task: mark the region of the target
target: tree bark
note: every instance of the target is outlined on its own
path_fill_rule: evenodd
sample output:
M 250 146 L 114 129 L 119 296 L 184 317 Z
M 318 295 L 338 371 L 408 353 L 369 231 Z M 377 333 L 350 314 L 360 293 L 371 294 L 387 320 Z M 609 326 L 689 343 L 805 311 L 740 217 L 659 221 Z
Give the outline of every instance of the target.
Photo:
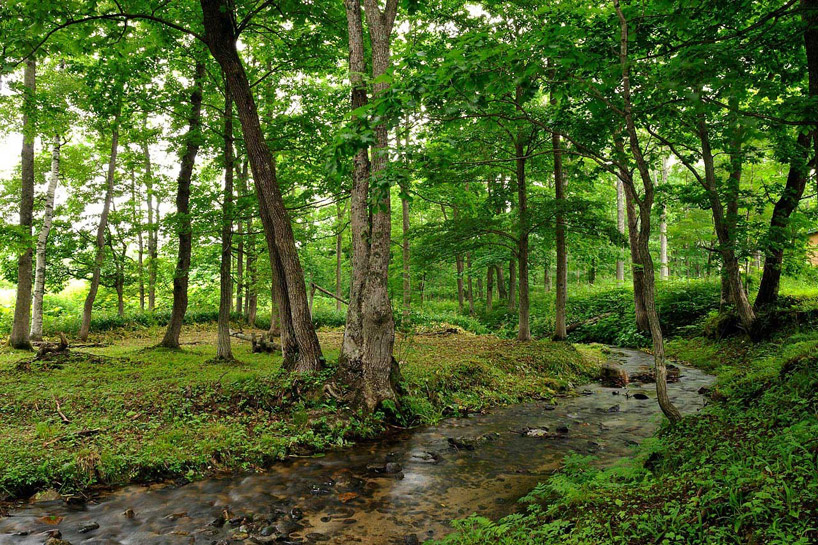
M 353 256 L 353 283 L 342 352 L 339 361 L 341 374 L 351 389 L 352 404 L 372 411 L 386 400 L 397 402 L 395 387 L 398 375 L 397 365 L 392 355 L 395 329 L 391 303 L 388 294 L 388 274 L 391 238 L 391 208 L 389 184 L 379 178 L 385 175 L 388 159 L 388 126 L 383 121 L 375 127 L 376 143 L 373 149 L 370 171 L 364 148 L 354 158 L 352 205 L 353 252 L 362 254 Z M 388 0 L 382 12 L 376 0 L 365 0 L 366 15 L 372 47 L 372 75 L 374 80 L 386 73 L 390 65 L 391 34 L 397 10 L 397 0 Z M 345 0 L 349 37 L 349 65 L 351 74 L 353 110 L 368 102 L 362 76 L 365 68 L 363 30 L 359 0 Z M 376 181 L 372 198 L 373 208 L 367 215 L 366 198 L 369 187 L 369 176 Z M 388 89 L 388 83 L 380 82 L 373 85 L 374 95 L 380 95 Z M 367 249 L 365 236 L 368 224 L 367 218 L 371 217 L 370 235 Z
M 499 299 L 503 300 L 507 300 L 508 296 L 508 292 L 505 281 L 502 267 L 499 265 L 494 265 Z
M 157 214 L 154 218 L 154 187 L 153 183 L 151 162 L 148 143 L 145 140 L 142 145 L 145 169 L 145 176 L 148 222 L 148 308 L 149 312 L 153 312 L 155 308 L 155 293 L 157 272 L 158 246 L 158 210 L 159 198 L 156 199 L 156 210 Z
M 342 254 L 343 232 L 342 226 L 344 217 L 344 211 L 341 206 L 340 202 L 336 203 L 337 220 L 336 224 L 337 226 L 335 254 L 336 261 L 335 266 L 335 284 L 336 306 L 336 312 L 340 313 L 344 309 L 340 300 L 343 296 L 342 289 Z
M 204 62 L 197 61 L 194 72 L 194 82 L 190 100 L 191 110 L 188 120 L 188 129 L 185 139 L 185 148 L 177 181 L 176 210 L 176 219 L 179 243 L 177 263 L 173 283 L 173 302 L 169 324 L 160 346 L 176 349 L 180 348 L 179 339 L 188 303 L 188 286 L 192 247 L 192 231 L 189 206 L 191 181 L 196 157 L 200 146 L 201 128 L 202 87 L 205 74 Z
M 639 216 L 636 211 L 636 207 L 631 193 L 626 191 L 625 196 L 628 228 L 629 247 L 630 251 L 631 261 L 633 292 L 635 311 L 635 319 L 638 331 L 645 333 L 650 333 L 650 327 L 644 297 L 644 272 L 639 254 L 639 249 L 638 240 L 640 229 L 640 223 Z M 624 153 L 624 146 L 620 140 L 619 146 Z M 628 174 L 621 171 L 621 176 L 627 176 Z
M 617 204 L 617 227 L 620 234 L 624 236 L 625 234 L 625 213 L 624 192 L 624 188 L 620 179 L 616 178 Z M 617 260 L 616 265 L 616 279 L 619 284 L 624 284 L 624 258 L 623 251 L 620 249 L 620 256 Z
M 288 368 L 297 372 L 314 372 L 323 368 L 324 362 L 317 336 L 309 313 L 304 276 L 299 259 L 291 225 L 278 184 L 272 154 L 265 141 L 251 87 L 236 47 L 237 33 L 235 14 L 229 0 L 201 0 L 206 41 L 211 52 L 226 75 L 242 127 L 260 206 L 260 214 L 267 238 L 271 260 L 277 252 L 282 274 L 278 281 L 289 301 L 289 311 L 298 349 L 297 360 Z
M 493 303 L 494 279 L 494 267 L 490 264 L 487 268 L 486 291 L 486 312 L 489 313 L 492 311 Z
M 226 84 L 225 89 L 224 124 L 224 149 L 223 154 L 225 178 L 221 236 L 220 293 L 217 339 L 217 360 L 233 360 L 232 348 L 230 338 L 230 316 L 232 305 L 232 279 L 231 275 L 232 255 L 233 196 L 234 170 L 234 154 L 233 117 L 232 98 Z
M 93 305 L 97 294 L 100 282 L 101 268 L 104 261 L 105 237 L 108 222 L 108 218 L 113 198 L 115 172 L 118 149 L 121 103 L 117 108 L 113 123 L 111 147 L 111 151 L 109 160 L 103 209 L 101 213 L 96 235 L 96 251 L 92 276 L 90 287 L 84 305 L 79 337 L 81 341 L 85 342 L 89 336 Z
M 21 232 L 26 238 L 21 242 L 24 246 L 18 256 L 18 272 L 15 308 L 9 344 L 16 349 L 31 349 L 30 328 L 32 293 L 32 250 L 30 238 L 32 233 L 34 198 L 34 146 L 36 134 L 35 122 L 36 96 L 36 61 L 31 58 L 26 61 L 24 72 L 23 126 L 23 143 L 21 153 L 21 191 L 19 221 Z
M 555 330 L 553 336 L 553 340 L 564 340 L 567 336 L 567 319 L 566 315 L 567 299 L 567 261 L 565 220 L 562 208 L 565 204 L 566 199 L 561 147 L 561 139 L 559 134 L 553 132 L 552 139 L 552 146 L 553 150 L 555 198 L 557 209 L 555 221 L 556 267 L 555 321 Z
M 466 255 L 466 268 L 467 290 L 467 296 L 469 307 L 469 315 L 473 316 L 475 313 L 474 297 L 473 286 L 473 281 L 471 273 L 472 266 L 471 265 L 471 254 L 469 251 Z
M 510 312 L 515 309 L 517 301 L 517 265 L 516 261 L 513 257 L 508 263 L 509 274 L 507 307 Z
M 669 278 L 668 257 L 667 222 L 667 213 L 665 204 L 661 202 L 660 209 L 660 222 L 659 226 L 660 244 L 660 280 L 666 280 Z M 668 158 L 664 156 L 662 160 L 661 177 L 661 182 L 663 186 L 667 183 L 668 171 Z
M 409 239 L 410 233 L 410 212 L 408 194 L 408 187 L 404 185 L 401 192 L 402 220 L 402 253 L 403 269 L 402 274 L 403 286 L 403 315 L 404 321 L 408 321 L 411 313 L 411 286 L 410 263 L 410 243 Z M 405 145 L 408 149 L 410 128 L 407 123 Z
M 620 50 L 619 57 L 622 73 L 622 81 L 623 115 L 629 139 L 631 153 L 636 163 L 643 187 L 643 197 L 639 200 L 632 177 L 621 179 L 631 200 L 639 203 L 640 227 L 637 239 L 640 262 L 643 272 L 643 296 L 652 339 L 655 368 L 657 399 L 661 409 L 673 425 L 681 420 L 681 414 L 669 399 L 667 391 L 667 373 L 663 337 L 658 313 L 655 306 L 655 283 L 653 262 L 649 250 L 649 243 L 651 227 L 651 211 L 655 195 L 653 183 L 639 143 L 638 134 L 633 118 L 631 100 L 630 77 L 630 63 L 628 57 L 628 43 L 629 35 L 628 24 L 620 6 L 620 0 L 614 0 L 614 5 L 620 24 Z
M 245 247 L 244 221 L 240 218 L 237 222 L 237 232 L 238 238 L 236 264 L 237 275 L 236 290 L 236 305 L 235 312 L 241 316 L 244 316 L 244 292 L 245 288 L 244 281 L 245 269 L 244 271 L 245 254 L 244 245 Z M 244 169 L 239 177 L 239 183 L 238 188 L 239 194 L 239 198 L 243 198 L 247 193 L 247 179 L 244 175 Z M 248 212 L 243 211 L 240 213 L 240 217 Z
M 518 218 L 519 224 L 517 253 L 519 273 L 518 333 L 517 340 L 522 341 L 531 341 L 530 322 L 529 293 L 529 272 L 528 268 L 529 242 L 529 224 L 527 200 L 526 165 L 526 157 L 525 142 L 522 134 L 518 134 L 515 142 L 517 195 L 518 199 Z M 519 108 L 522 92 L 518 85 L 516 92 L 516 101 Z
M 60 154 L 61 142 L 59 133 L 53 136 L 52 149 L 51 174 L 46 196 L 43 224 L 38 237 L 36 252 L 36 260 L 32 319 L 30 338 L 37 341 L 42 340 L 43 330 L 43 305 L 46 269 L 47 244 L 52 224 L 54 207 L 55 193 L 59 181 L 60 163 Z
M 145 298 L 144 267 L 143 218 L 142 220 L 141 205 L 137 199 L 136 180 L 135 172 L 132 166 L 131 171 L 131 201 L 132 223 L 133 228 L 137 231 L 137 265 L 138 285 L 140 305 L 140 310 L 144 313 L 145 307 Z

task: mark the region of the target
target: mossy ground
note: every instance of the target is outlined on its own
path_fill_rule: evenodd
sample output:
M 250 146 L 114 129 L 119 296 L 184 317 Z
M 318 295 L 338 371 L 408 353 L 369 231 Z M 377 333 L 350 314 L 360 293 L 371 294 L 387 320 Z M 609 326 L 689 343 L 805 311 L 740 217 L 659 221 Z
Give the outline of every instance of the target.
M 375 436 L 384 430 L 382 414 L 365 417 L 320 395 L 322 385 L 331 375 L 332 367 L 319 376 L 297 378 L 281 370 L 278 356 L 250 353 L 248 342 L 234 342 L 235 363 L 214 363 L 215 328 L 211 325 L 195 325 L 184 328 L 182 351 L 153 348 L 162 331 L 156 328 L 133 331 L 110 331 L 90 338 L 104 346 L 72 349 L 70 358 L 26 364 L 35 354 L 0 348 L 0 494 L 8 498 L 25 496 L 52 487 L 64 494 L 81 494 L 95 488 L 171 478 L 192 479 L 217 472 L 259 469 L 291 453 L 305 454 L 341 447 L 356 439 Z M 414 425 L 527 399 L 546 398 L 589 378 L 601 357 L 599 350 L 543 341 L 521 343 L 462 332 L 444 335 L 432 332 L 400 336 L 396 348 L 403 376 L 401 425 Z M 337 359 L 342 331 L 328 330 L 319 333 L 328 361 Z

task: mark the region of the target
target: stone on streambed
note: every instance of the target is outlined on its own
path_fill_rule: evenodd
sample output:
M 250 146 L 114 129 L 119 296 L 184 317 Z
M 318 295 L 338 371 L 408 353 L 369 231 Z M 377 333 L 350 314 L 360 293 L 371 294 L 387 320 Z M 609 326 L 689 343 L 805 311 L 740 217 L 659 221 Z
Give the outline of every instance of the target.
M 98 523 L 93 521 L 91 522 L 86 523 L 79 527 L 78 532 L 79 533 L 87 533 L 97 529 L 100 527 Z
M 623 366 L 608 362 L 600 368 L 600 380 L 603 386 L 614 388 L 621 388 L 626 386 L 629 381 L 629 377 Z
M 472 451 L 476 449 L 476 447 L 486 442 L 496 440 L 499 436 L 499 434 L 495 432 L 494 432 L 481 435 L 477 437 L 470 438 L 466 437 L 459 437 L 447 438 L 449 446 L 457 450 L 468 450 Z
M 655 369 L 647 366 L 641 366 L 637 372 L 630 375 L 630 382 L 655 383 Z M 667 368 L 667 383 L 677 383 L 680 379 L 680 369 L 676 366 L 668 363 Z

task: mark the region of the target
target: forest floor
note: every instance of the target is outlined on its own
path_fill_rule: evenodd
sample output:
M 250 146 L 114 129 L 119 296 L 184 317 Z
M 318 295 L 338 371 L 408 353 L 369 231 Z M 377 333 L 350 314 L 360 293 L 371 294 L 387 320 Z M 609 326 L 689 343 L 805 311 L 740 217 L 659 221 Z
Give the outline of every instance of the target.
M 257 470 L 291 454 L 309 454 L 348 445 L 350 441 L 375 437 L 391 428 L 380 413 L 366 418 L 320 395 L 322 386 L 332 373 L 332 368 L 317 376 L 296 380 L 281 369 L 279 356 L 251 353 L 249 343 L 234 341 L 235 364 L 214 363 L 215 325 L 197 325 L 184 328 L 181 351 L 154 347 L 161 333 L 156 327 L 137 331 L 112 331 L 91 336 L 89 346 L 71 349 L 67 354 L 43 361 L 33 361 L 35 354 L 0 348 L 0 498 L 11 499 L 33 495 L 85 495 L 99 488 L 170 479 L 190 480 L 224 471 Z M 403 377 L 401 426 L 433 423 L 446 416 L 457 416 L 532 399 L 547 399 L 593 377 L 603 357 L 603 348 L 539 341 L 521 344 L 491 336 L 476 335 L 454 328 L 399 336 L 395 349 Z M 319 336 L 328 361 L 336 361 L 342 330 L 320 330 Z
M 638 447 L 635 455 L 608 469 L 595 468 L 589 457 L 567 457 L 563 469 L 522 499 L 529 504 L 523 514 L 496 521 L 474 517 L 455 522 L 460 531 L 443 539 L 444 544 L 573 545 L 600 543 L 628 545 L 653 544 L 756 544 L 805 545 L 818 543 L 818 330 L 808 325 L 801 328 L 785 327 L 763 342 L 753 343 L 741 335 L 720 340 L 698 336 L 674 339 L 667 347 L 671 356 L 717 375 L 717 384 L 707 393 L 711 403 L 698 414 L 688 416 L 674 427 L 665 426 L 655 437 Z

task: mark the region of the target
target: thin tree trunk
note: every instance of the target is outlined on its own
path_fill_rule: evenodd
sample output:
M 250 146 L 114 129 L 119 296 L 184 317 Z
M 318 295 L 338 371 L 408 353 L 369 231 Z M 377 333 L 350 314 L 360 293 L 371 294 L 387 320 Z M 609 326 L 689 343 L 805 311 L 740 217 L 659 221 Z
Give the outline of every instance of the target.
M 493 303 L 494 279 L 494 267 L 490 264 L 487 268 L 486 291 L 486 312 L 489 313 L 492 311 Z
M 237 251 L 237 262 L 236 303 L 235 313 L 244 316 L 244 289 L 245 291 L 244 278 L 245 272 L 244 268 L 245 254 L 244 247 L 245 243 L 244 226 L 244 222 L 240 218 L 237 224 L 237 234 L 238 238 Z M 239 198 L 245 197 L 247 191 L 247 179 L 244 175 L 244 168 L 239 178 Z M 242 210 L 239 215 L 243 215 L 248 212 Z
M 644 190 L 644 195 L 639 202 L 640 218 L 640 226 L 638 240 L 638 253 L 643 271 L 643 295 L 651 333 L 654 357 L 657 397 L 660 407 L 670 422 L 675 424 L 681 420 L 681 414 L 669 399 L 667 391 L 667 374 L 663 338 L 658 313 L 655 306 L 655 284 L 653 263 L 649 250 L 651 211 L 654 200 L 654 186 L 647 166 L 643 156 L 632 114 L 630 80 L 630 66 L 628 58 L 628 43 L 629 35 L 628 24 L 620 6 L 620 0 L 614 0 L 614 4 L 620 24 L 620 61 L 622 72 L 622 95 L 624 106 L 624 118 L 629 137 L 631 153 L 636 162 Z M 622 180 L 626 191 L 633 202 L 639 200 L 631 177 Z
M 53 136 L 52 149 L 51 176 L 48 186 L 42 227 L 39 234 L 37 243 L 32 322 L 30 336 L 32 340 L 42 340 L 43 330 L 43 305 L 46 270 L 47 244 L 52 224 L 54 207 L 55 193 L 59 181 L 60 163 L 60 154 L 61 142 L 59 133 Z
M 144 312 L 145 308 L 145 296 L 144 269 L 143 221 L 141 211 L 141 205 L 137 199 L 136 182 L 135 170 L 131 167 L 131 200 L 132 222 L 133 227 L 137 232 L 137 265 L 138 285 L 140 304 L 140 310 Z
M 466 266 L 467 288 L 467 296 L 469 307 L 469 313 L 472 317 L 475 312 L 474 298 L 473 287 L 473 282 L 471 274 L 471 254 L 470 252 L 466 254 Z
M 513 257 L 508 263 L 509 272 L 508 291 L 507 307 L 509 311 L 513 311 L 515 309 L 517 301 L 517 281 L 516 274 L 517 272 L 516 261 Z
M 276 269 L 280 269 L 279 285 L 289 300 L 290 321 L 297 343 L 297 361 L 287 367 L 298 372 L 314 372 L 323 368 L 324 362 L 317 336 L 308 309 L 304 276 L 298 256 L 291 225 L 278 184 L 272 154 L 265 141 L 251 87 L 236 48 L 235 14 L 228 0 L 200 0 L 207 43 L 210 50 L 226 75 L 243 130 L 245 143 L 253 172 L 253 177 L 260 206 L 260 215 L 267 239 L 270 255 Z
M 343 298 L 342 287 L 342 252 L 343 232 L 342 227 L 344 216 L 344 211 L 341 206 L 340 202 L 336 203 L 337 219 L 337 228 L 335 254 L 336 261 L 335 266 L 335 282 L 336 308 L 336 312 L 340 313 L 344 309 L 340 300 Z
M 411 286 L 410 263 L 410 241 L 409 243 L 410 228 L 409 203 L 406 191 L 403 191 L 401 196 L 402 212 L 402 247 L 403 269 L 403 315 L 405 320 L 409 318 L 411 311 Z M 408 144 L 408 134 L 407 136 L 407 146 Z
M 32 233 L 34 198 L 34 146 L 36 134 L 35 124 L 36 92 L 36 61 L 30 57 L 26 62 L 24 73 L 23 126 L 23 143 L 21 153 L 21 190 L 19 224 L 23 235 L 30 238 Z M 18 274 L 15 307 L 12 328 L 9 343 L 14 349 L 31 349 L 30 339 L 32 292 L 32 248 L 27 237 L 23 242 L 25 246 L 18 256 Z
M 159 198 L 156 199 L 156 208 L 157 214 L 155 219 L 154 214 L 154 206 L 153 202 L 154 194 L 151 162 L 148 143 L 145 140 L 142 144 L 145 168 L 145 178 L 148 220 L 148 311 L 153 312 L 155 308 L 155 295 L 157 271 L 158 247 L 158 206 Z
M 557 209 L 555 224 L 556 261 L 555 325 L 553 340 L 564 340 L 567 336 L 567 320 L 566 316 L 567 298 L 567 277 L 568 273 L 565 226 L 565 220 L 562 208 L 565 204 L 565 186 L 562 161 L 561 140 L 560 135 L 555 132 L 552 136 L 552 146 L 554 153 L 554 175 L 555 197 Z
M 660 222 L 659 226 L 660 242 L 660 278 L 662 281 L 667 280 L 669 276 L 668 259 L 667 221 L 667 213 L 665 204 L 661 202 L 660 209 Z M 661 176 L 661 184 L 666 186 L 668 174 L 668 157 L 663 157 L 662 161 Z
M 550 293 L 552 290 L 552 280 L 550 268 L 550 263 L 546 262 L 544 269 L 544 289 L 545 293 Z
M 464 265 L 462 255 L 458 254 L 456 257 L 456 277 L 457 293 L 459 314 L 463 314 L 465 305 L 464 286 L 463 278 L 464 272 Z
M 632 280 L 634 288 L 633 292 L 635 311 L 635 318 L 638 331 L 645 333 L 650 332 L 650 327 L 644 297 L 644 272 L 639 254 L 638 240 L 640 227 L 639 222 L 639 216 L 636 211 L 636 207 L 630 192 L 626 192 L 625 196 L 628 228 L 629 245 L 631 258 Z M 624 153 L 624 148 L 622 145 L 622 150 Z
M 103 209 L 101 213 L 96 235 L 96 251 L 92 276 L 90 287 L 84 305 L 79 337 L 82 342 L 86 341 L 89 335 L 93 305 L 97 294 L 100 282 L 101 268 L 104 261 L 105 237 L 108 222 L 108 218 L 113 198 L 115 172 L 118 148 L 121 105 L 118 105 L 113 124 L 110 159 L 109 160 Z
M 192 247 L 192 231 L 190 215 L 190 189 L 193 170 L 200 143 L 201 123 L 202 88 L 205 71 L 204 62 L 196 61 L 193 88 L 190 99 L 191 111 L 188 120 L 189 127 L 186 135 L 185 150 L 181 160 L 180 172 L 177 179 L 176 216 L 179 244 L 177 263 L 173 283 L 173 303 L 170 320 L 165 334 L 160 344 L 163 347 L 176 349 L 180 347 L 179 338 L 188 303 L 188 286 Z
M 220 295 L 217 338 L 217 354 L 216 359 L 231 361 L 233 357 L 230 336 L 230 316 L 232 304 L 232 279 L 231 275 L 232 255 L 233 196 L 234 168 L 234 154 L 233 117 L 232 98 L 226 84 L 225 91 L 224 124 L 224 166 L 225 178 L 221 238 L 220 289 Z
M 518 333 L 517 340 L 522 341 L 531 341 L 529 298 L 529 272 L 528 268 L 529 240 L 529 225 L 527 199 L 526 166 L 526 153 L 522 135 L 518 134 L 515 144 L 516 166 L 516 176 L 518 199 L 518 214 L 519 226 L 517 259 L 518 257 L 519 279 Z M 522 91 L 519 85 L 516 91 L 516 102 L 519 106 L 522 100 Z
M 618 177 L 616 180 L 617 202 L 617 227 L 620 234 L 624 236 L 625 234 L 625 216 L 624 189 L 621 181 Z M 621 256 L 617 259 L 616 266 L 616 279 L 619 284 L 624 284 L 624 257 L 623 250 L 619 250 Z
M 499 299 L 504 300 L 508 300 L 508 292 L 504 277 L 503 270 L 499 265 L 494 265 L 497 284 L 498 290 L 498 295 Z

